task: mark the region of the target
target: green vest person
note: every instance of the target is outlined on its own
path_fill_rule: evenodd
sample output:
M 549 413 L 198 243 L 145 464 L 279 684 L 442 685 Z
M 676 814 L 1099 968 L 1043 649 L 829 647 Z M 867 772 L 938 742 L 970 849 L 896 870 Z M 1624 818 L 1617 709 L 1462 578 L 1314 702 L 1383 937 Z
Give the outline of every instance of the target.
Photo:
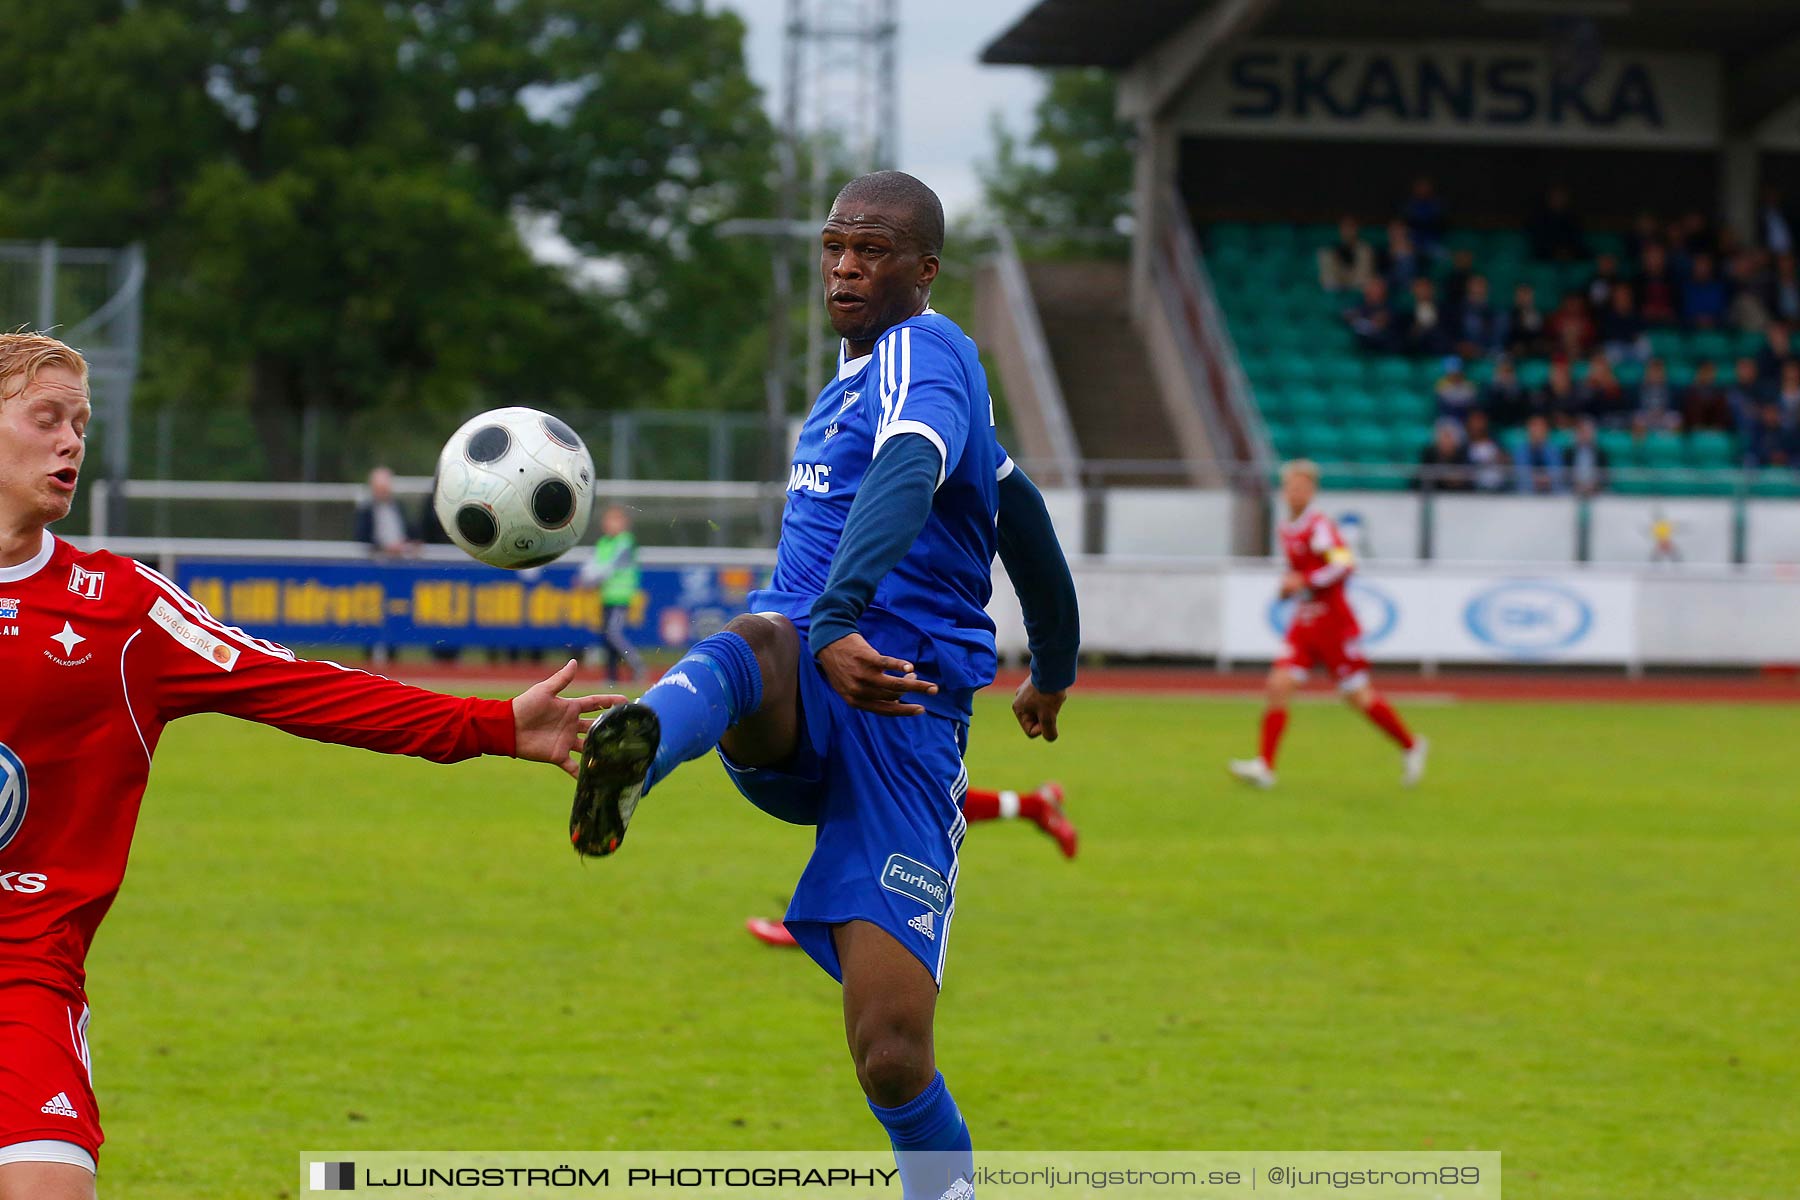
M 593 562 L 586 576 L 599 585 L 603 622 L 603 643 L 606 654 L 608 681 L 634 680 L 641 674 L 642 662 L 626 635 L 625 629 L 640 580 L 635 536 L 630 529 L 630 517 L 622 507 L 612 505 L 602 516 L 602 536 L 596 543 Z M 629 676 L 622 675 L 621 666 L 629 670 Z

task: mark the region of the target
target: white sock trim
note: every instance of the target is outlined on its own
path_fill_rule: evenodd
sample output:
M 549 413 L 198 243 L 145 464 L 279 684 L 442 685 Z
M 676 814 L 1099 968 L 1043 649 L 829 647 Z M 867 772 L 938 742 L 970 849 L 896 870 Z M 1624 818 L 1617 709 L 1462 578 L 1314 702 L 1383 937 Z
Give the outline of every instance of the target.
M 97 1164 L 92 1155 L 81 1147 L 69 1142 L 57 1140 L 33 1140 L 0 1147 L 0 1165 L 33 1162 L 57 1163 L 81 1167 L 97 1175 Z
M 1018 817 L 1020 812 L 1020 797 L 1016 791 L 1003 790 L 999 792 L 999 816 L 1004 819 L 1013 819 Z

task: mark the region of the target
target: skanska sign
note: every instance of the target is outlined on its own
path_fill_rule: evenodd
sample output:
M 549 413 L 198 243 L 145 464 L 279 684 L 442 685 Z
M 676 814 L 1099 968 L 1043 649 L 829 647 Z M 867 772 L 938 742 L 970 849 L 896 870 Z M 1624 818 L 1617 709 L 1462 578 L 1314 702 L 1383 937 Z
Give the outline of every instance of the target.
M 1708 147 L 1720 137 L 1718 65 L 1709 56 L 1622 51 L 1603 54 L 1588 64 L 1559 63 L 1540 45 L 1488 44 L 1430 44 L 1403 46 L 1268 41 L 1247 43 L 1227 53 L 1193 88 L 1181 108 L 1181 126 L 1188 131 L 1253 136 L 1443 139 Z

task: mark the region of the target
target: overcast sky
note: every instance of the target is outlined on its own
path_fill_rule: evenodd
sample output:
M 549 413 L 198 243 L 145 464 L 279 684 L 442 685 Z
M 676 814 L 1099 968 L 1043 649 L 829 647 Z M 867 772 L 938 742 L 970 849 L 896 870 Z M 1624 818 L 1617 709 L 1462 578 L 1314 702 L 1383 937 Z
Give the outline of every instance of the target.
M 981 49 L 1031 6 L 1032 0 L 899 0 L 900 168 L 920 177 L 937 191 L 951 216 L 976 209 L 981 191 L 973 163 L 990 152 L 989 115 L 997 111 L 1018 132 L 1029 128 L 1030 110 L 1042 92 L 1036 73 L 1027 68 L 982 66 L 977 61 Z M 748 26 L 746 53 L 752 77 L 763 87 L 772 111 L 779 106 L 785 0 L 708 0 L 712 6 L 737 10 Z

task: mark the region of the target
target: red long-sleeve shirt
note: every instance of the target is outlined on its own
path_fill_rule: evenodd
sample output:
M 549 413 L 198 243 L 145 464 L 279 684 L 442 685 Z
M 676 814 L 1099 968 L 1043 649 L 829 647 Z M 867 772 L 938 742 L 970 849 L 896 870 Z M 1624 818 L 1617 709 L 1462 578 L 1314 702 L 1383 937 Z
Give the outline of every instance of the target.
M 1301 574 L 1307 590 L 1299 596 L 1294 620 L 1300 625 L 1329 620 L 1341 623 L 1347 621 L 1353 630 L 1355 619 L 1346 594 L 1346 585 L 1356 563 L 1334 521 L 1317 507 L 1309 506 L 1303 512 L 1279 525 L 1278 534 L 1291 570 Z
M 144 565 L 106 552 L 85 553 L 46 532 L 42 550 L 31 561 L 0 569 L 0 984 L 17 981 L 81 987 L 91 939 L 119 889 L 153 755 L 166 722 L 195 712 L 220 712 L 268 724 L 300 736 L 444 762 L 514 751 L 514 722 L 509 702 L 449 697 L 327 662 L 300 661 L 288 649 L 222 624 L 170 580 Z

